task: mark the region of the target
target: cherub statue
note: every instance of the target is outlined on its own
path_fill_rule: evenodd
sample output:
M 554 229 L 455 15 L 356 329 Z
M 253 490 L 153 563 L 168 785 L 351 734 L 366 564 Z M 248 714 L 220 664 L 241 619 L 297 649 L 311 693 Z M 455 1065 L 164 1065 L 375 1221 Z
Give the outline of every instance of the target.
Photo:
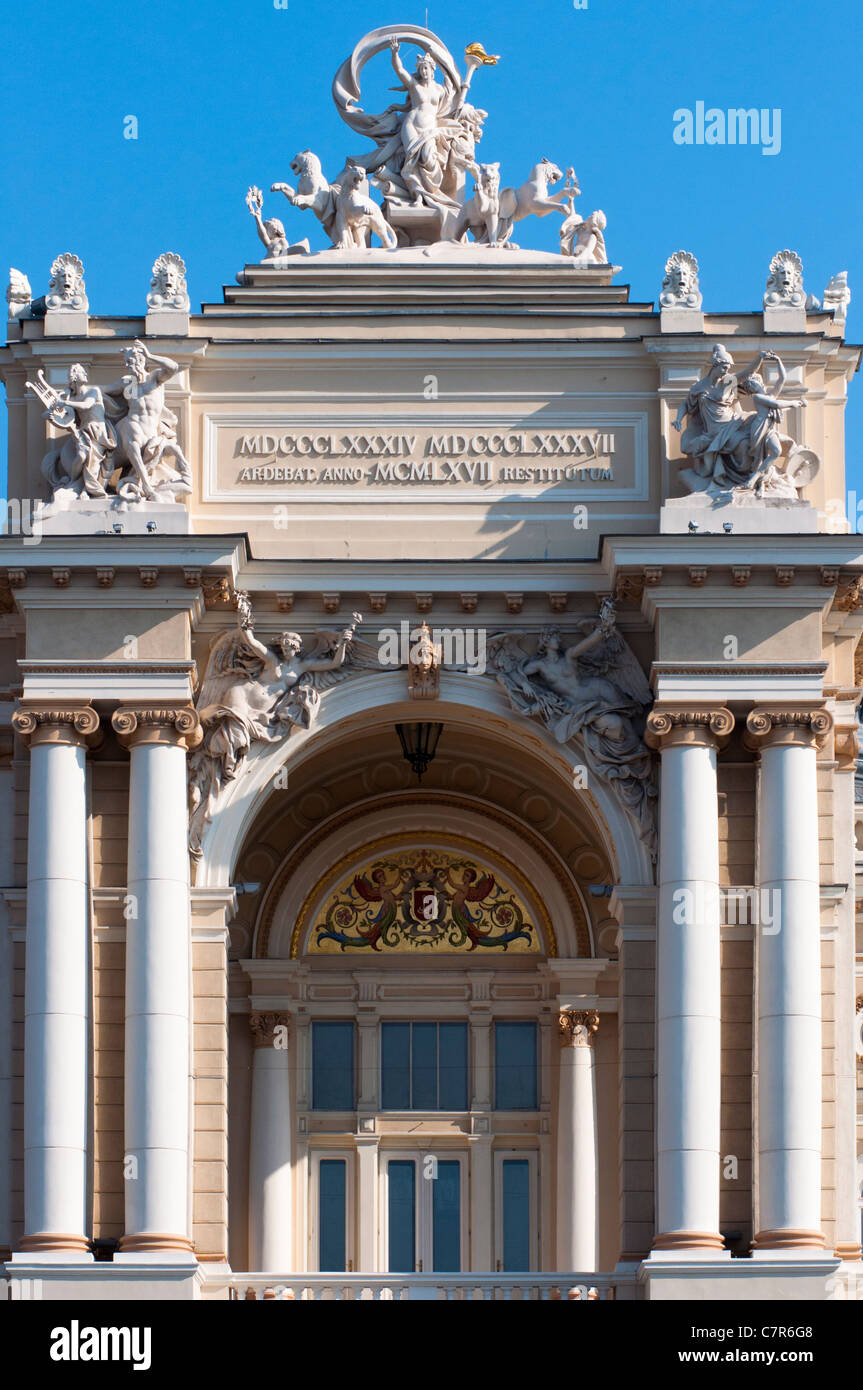
M 567 647 L 557 626 L 543 631 L 531 656 L 522 645 L 526 632 L 500 634 L 489 641 L 489 664 L 515 710 L 525 715 L 542 719 L 561 745 L 580 737 L 589 769 L 610 782 L 616 795 L 640 822 L 642 839 L 653 849 L 655 842 L 654 806 L 656 793 L 652 758 L 642 739 L 645 715 L 652 699 L 649 685 L 633 653 L 617 631 L 613 601 L 608 597 L 601 605 L 598 617 L 577 624 L 583 636 Z
M 42 461 L 41 470 L 50 490 L 52 501 L 56 493 L 68 490 L 76 497 L 83 494 L 95 498 L 107 497 L 106 484 L 113 470 L 112 455 L 118 441 L 112 424 L 106 420 L 103 396 L 99 387 L 89 383 L 86 371 L 80 363 L 74 363 L 68 370 L 68 390 L 57 391 L 46 381 L 42 369 L 38 369 L 36 383 L 26 382 L 27 388 L 35 393 L 45 406 L 44 416 L 53 426 L 66 432 L 68 436 L 61 441 L 53 441 Z
M 562 253 L 571 256 L 573 263 L 579 265 L 597 264 L 602 265 L 608 264 L 608 260 L 604 237 L 604 233 L 607 223 L 603 210 L 596 210 L 587 218 L 578 222 L 574 227 L 569 242 L 569 250 L 565 248 L 562 241 Z
M 259 237 L 266 250 L 264 260 L 279 259 L 292 254 L 309 253 L 309 244 L 307 240 L 293 245 L 288 241 L 284 226 L 280 219 L 273 217 L 264 221 L 262 217 L 263 193 L 260 188 L 253 186 L 248 189 L 245 200 L 247 206 L 254 219 Z
M 237 627 L 219 636 L 213 644 L 197 706 L 203 729 L 203 740 L 190 756 L 190 849 L 199 858 L 201 840 L 214 800 L 224 784 L 236 777 L 240 765 L 254 742 L 272 742 L 286 736 L 294 726 L 308 728 L 314 723 L 322 692 L 358 669 L 381 669 L 376 648 L 356 640 L 356 630 L 362 619 L 358 612 L 343 630 L 319 630 L 307 647 L 301 634 L 284 632 L 271 647 L 264 644 L 254 635 L 252 609 L 247 593 L 237 593 Z

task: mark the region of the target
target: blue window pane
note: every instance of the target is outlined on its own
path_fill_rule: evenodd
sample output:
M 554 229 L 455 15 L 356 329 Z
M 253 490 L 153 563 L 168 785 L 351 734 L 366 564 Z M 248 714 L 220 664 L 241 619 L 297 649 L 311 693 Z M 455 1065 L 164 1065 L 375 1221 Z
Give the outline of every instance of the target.
M 432 1110 L 438 1108 L 437 1089 L 437 1025 L 433 1023 L 415 1023 L 412 1027 L 412 1108 Z
M 312 1058 L 313 1086 L 312 1107 L 319 1110 L 352 1110 L 354 1106 L 354 1025 L 349 1022 L 317 1022 L 312 1024 Z
M 461 1023 L 440 1023 L 439 1028 L 439 1109 L 444 1110 L 466 1110 L 468 1106 L 467 1024 Z
M 437 1166 L 437 1176 L 433 1181 L 432 1205 L 433 1209 L 433 1272 L 458 1272 L 461 1267 L 460 1245 L 461 1225 L 460 1192 L 460 1164 L 456 1161 L 439 1160 Z
M 382 1103 L 383 1109 L 401 1110 L 410 1108 L 410 1023 L 384 1022 L 381 1029 Z
M 527 1160 L 504 1160 L 502 1164 L 502 1199 L 503 1251 L 502 1262 L 504 1271 L 524 1271 L 530 1269 L 530 1179 L 529 1164 Z
M 346 1160 L 321 1160 L 319 1166 L 319 1270 L 324 1271 L 346 1271 Z
M 388 1164 L 388 1209 L 389 1251 L 388 1268 L 390 1272 L 414 1273 L 416 1244 L 415 1229 L 415 1165 L 413 1161 L 391 1160 Z
M 537 1105 L 537 1052 L 536 1025 L 531 1022 L 497 1022 L 495 1026 L 495 1104 L 497 1109 L 535 1109 Z

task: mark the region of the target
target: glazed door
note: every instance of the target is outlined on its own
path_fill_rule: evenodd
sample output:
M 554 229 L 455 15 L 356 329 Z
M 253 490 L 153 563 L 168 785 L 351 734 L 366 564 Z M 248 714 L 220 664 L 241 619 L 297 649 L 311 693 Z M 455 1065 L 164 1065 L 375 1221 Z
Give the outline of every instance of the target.
M 521 1272 L 538 1268 L 538 1215 L 536 1154 L 529 1151 L 498 1152 L 495 1157 L 495 1269 L 504 1272 Z
M 309 1269 L 323 1272 L 350 1272 L 354 1267 L 353 1235 L 354 1217 L 353 1185 L 354 1179 L 353 1155 L 349 1152 L 322 1151 L 312 1155 L 310 1194 L 309 1253 Z
M 401 1273 L 443 1273 L 460 1272 L 465 1261 L 467 1195 L 466 1190 L 466 1160 L 462 1155 L 426 1153 L 420 1155 L 397 1154 L 385 1158 L 386 1224 L 386 1266 L 389 1271 Z

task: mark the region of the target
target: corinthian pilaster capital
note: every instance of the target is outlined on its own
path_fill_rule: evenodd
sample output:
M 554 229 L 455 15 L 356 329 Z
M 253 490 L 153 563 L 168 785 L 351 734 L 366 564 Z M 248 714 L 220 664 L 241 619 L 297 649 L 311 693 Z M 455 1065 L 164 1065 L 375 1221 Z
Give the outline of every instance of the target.
M 290 1015 L 286 1012 L 261 1013 L 254 1012 L 249 1015 L 249 1021 L 252 1034 L 254 1048 L 286 1047 Z
M 833 728 L 833 718 L 827 710 L 816 706 L 771 706 L 756 706 L 747 716 L 745 741 L 748 747 L 755 750 L 780 746 L 792 746 L 814 748 L 823 744 Z
M 29 747 L 47 744 L 92 747 L 100 741 L 100 720 L 95 710 L 85 703 L 49 703 L 27 701 L 20 703 L 12 716 L 12 727 Z
M 154 744 L 185 747 L 189 751 L 200 743 L 202 735 L 201 726 L 196 712 L 191 705 L 154 706 L 132 705 L 121 705 L 112 715 L 112 725 L 122 745 L 129 748 L 144 744 Z
M 724 746 L 733 730 L 735 721 L 733 715 L 727 708 L 720 706 L 708 706 L 656 705 L 648 715 L 645 739 L 650 747 L 661 750 L 682 745 L 718 748 Z
M 594 1037 L 599 1025 L 599 1013 L 593 1010 L 578 1010 L 567 1008 L 560 1011 L 558 1019 L 559 1038 L 562 1047 L 589 1047 L 593 1045 Z

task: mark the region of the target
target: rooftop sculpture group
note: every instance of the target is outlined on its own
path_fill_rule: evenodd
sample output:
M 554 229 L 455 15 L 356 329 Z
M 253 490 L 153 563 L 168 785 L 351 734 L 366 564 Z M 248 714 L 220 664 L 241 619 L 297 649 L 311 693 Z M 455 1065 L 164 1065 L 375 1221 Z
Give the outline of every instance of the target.
M 522 186 L 501 186 L 500 163 L 478 163 L 477 154 L 488 112 L 467 100 L 474 75 L 480 67 L 497 65 L 498 55 L 488 55 L 478 42 L 466 46 L 464 76 L 444 44 L 429 30 L 407 24 L 382 27 L 363 37 L 335 76 L 332 93 L 339 113 L 350 128 L 374 143 L 375 149 L 349 158 L 340 174 L 332 182 L 324 175 L 320 160 L 309 148 L 298 153 L 290 164 L 297 183 L 275 182 L 270 191 L 281 193 L 295 209 L 314 212 L 336 251 L 351 252 L 371 247 L 373 237 L 388 251 L 417 245 L 444 255 L 469 239 L 488 248 L 516 248 L 511 235 L 516 224 L 527 217 L 559 213 L 566 221 L 560 237 L 562 254 L 581 264 L 606 264 L 604 213 L 596 212 L 586 220 L 573 210 L 580 189 L 571 168 L 565 185 L 554 193 L 549 188 L 563 179 L 563 171 L 546 158 L 539 160 Z M 361 79 L 364 66 L 379 53 L 388 53 L 404 100 L 371 114 L 361 107 Z M 302 242 L 291 246 L 278 219 L 261 222 L 261 194 L 253 187 L 246 196 L 271 263 L 308 249 Z M 403 61 L 403 44 L 419 49 L 413 72 Z M 467 175 L 474 181 L 473 194 L 468 193 Z M 382 196 L 382 205 L 373 200 L 372 189 Z

